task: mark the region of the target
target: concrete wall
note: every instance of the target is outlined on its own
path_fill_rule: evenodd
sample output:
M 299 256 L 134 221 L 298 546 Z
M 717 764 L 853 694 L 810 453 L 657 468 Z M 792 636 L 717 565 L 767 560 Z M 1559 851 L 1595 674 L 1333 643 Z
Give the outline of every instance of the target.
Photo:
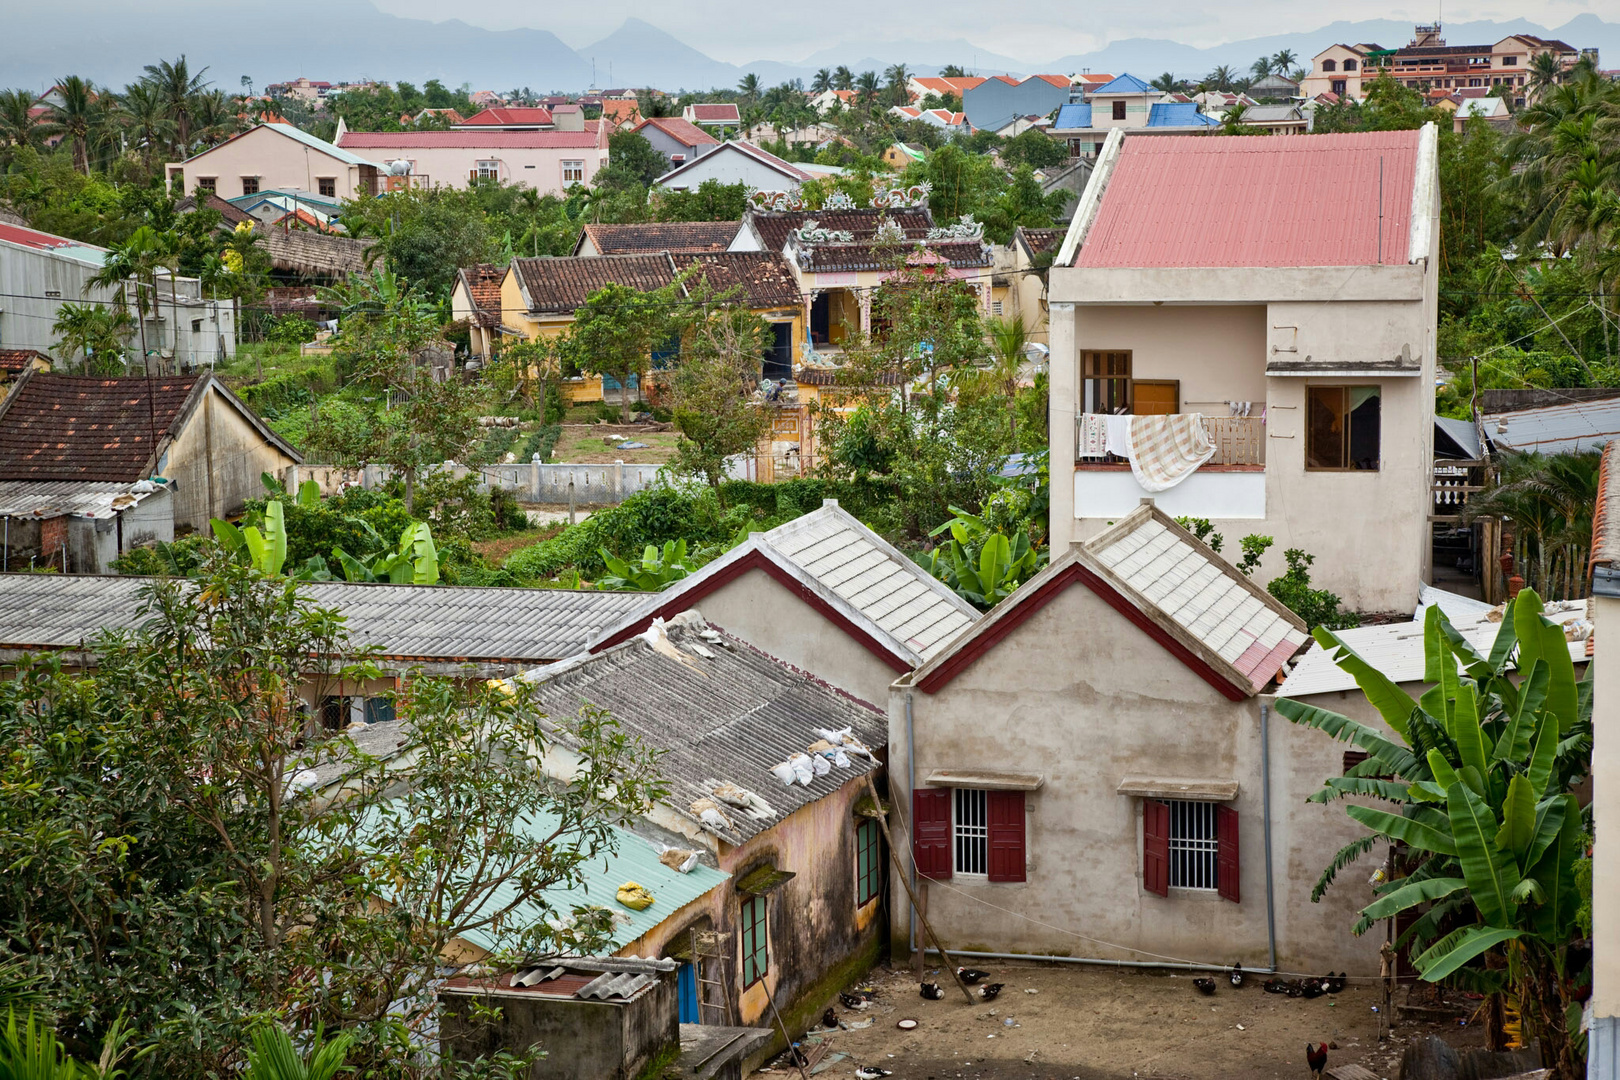
M 413 175 L 433 185 L 464 189 L 469 185 L 469 177 L 483 161 L 495 161 L 501 183 L 537 189 L 542 194 L 563 195 L 575 181 L 563 181 L 563 161 L 583 162 L 584 182 L 587 186 L 609 158 L 604 142 L 599 148 L 595 135 L 581 134 L 570 140 L 580 145 L 529 147 L 423 147 L 415 146 L 381 147 L 367 146 L 361 153 L 383 163 L 403 159 L 413 162 Z
M 695 603 L 707 621 L 729 631 L 770 655 L 810 672 L 876 707 L 883 708 L 896 671 L 772 577 L 760 570 L 753 568 Z
M 346 199 L 362 193 L 361 167 L 342 160 L 275 131 L 276 125 L 263 125 L 182 163 L 171 163 L 166 167 L 171 186 L 178 178 L 185 194 L 193 193 L 201 178 L 210 177 L 215 179 L 215 191 L 220 197 L 228 199 L 252 193 L 244 190 L 243 177 L 258 177 L 257 190 L 290 187 L 319 193 L 319 181 L 325 177 L 333 179 L 336 197 Z
M 726 185 L 742 182 L 769 191 L 797 190 L 799 182 L 743 152 L 727 147 L 715 147 L 697 159 L 697 163 L 659 186 L 671 190 L 695 190 L 704 182 L 712 179 Z
M 1593 964 L 1592 1027 L 1589 1037 L 1589 1077 L 1593 1080 L 1620 1080 L 1620 598 L 1594 597 L 1596 633 L 1595 679 L 1593 712 L 1594 744 L 1592 757 L 1593 803 L 1596 841 L 1593 857 Z
M 565 504 L 570 503 L 604 505 L 617 504 L 633 494 L 657 487 L 665 482 L 662 476 L 665 466 L 654 464 L 584 464 L 527 462 L 480 466 L 480 489 L 500 488 L 514 493 L 520 501 Z M 369 490 L 387 484 L 394 471 L 390 466 L 369 465 L 357 470 L 331 466 L 296 466 L 289 463 L 275 470 L 292 491 L 304 478 L 321 481 L 323 494 L 331 494 L 356 481 Z M 445 466 L 458 479 L 473 470 L 466 466 L 450 463 Z M 742 467 L 739 463 L 731 471 L 739 473 Z
M 281 475 L 294 462 L 282 449 L 268 441 L 223 395 L 211 390 L 201 401 L 159 463 L 159 473 L 174 484 L 174 527 L 180 529 L 207 530 L 209 519 L 238 513 L 247 500 L 264 497 L 261 474 Z
M 1027 881 L 1015 884 L 967 878 L 924 884 L 928 916 L 947 948 L 1143 961 L 1143 952 L 1217 965 L 1265 966 L 1267 949 L 1260 699 L 1231 702 L 1083 585 L 1071 586 L 933 695 L 896 682 L 890 708 L 891 789 L 906 826 L 901 857 L 909 865 L 910 794 L 905 699 L 913 699 L 916 783 L 938 769 L 1032 772 L 1044 776 L 1042 787 L 1026 796 Z M 1289 971 L 1345 970 L 1356 976 L 1378 973 L 1377 941 L 1349 934 L 1356 912 L 1373 896 L 1360 869 L 1346 873 L 1320 905 L 1310 903 L 1310 889 L 1333 853 L 1360 832 L 1340 809 L 1303 802 L 1327 776 L 1340 774 L 1342 745 L 1318 733 L 1296 730 L 1273 714 L 1270 723 L 1273 852 L 1278 963 Z M 1229 902 L 1211 892 L 1175 890 L 1165 899 L 1142 889 L 1142 799 L 1115 793 L 1124 775 L 1237 781 L 1241 903 Z M 909 932 L 905 905 L 895 903 L 891 933 L 898 950 Z

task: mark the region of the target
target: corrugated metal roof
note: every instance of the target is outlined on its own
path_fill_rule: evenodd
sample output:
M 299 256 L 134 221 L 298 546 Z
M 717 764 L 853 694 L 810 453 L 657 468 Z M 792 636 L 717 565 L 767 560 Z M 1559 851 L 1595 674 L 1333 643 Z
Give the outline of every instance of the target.
M 574 887 L 547 890 L 543 896 L 557 916 L 567 917 L 576 905 L 604 906 L 616 915 L 616 924 L 608 951 L 622 950 L 685 906 L 724 883 L 732 875 L 699 862 L 689 873 L 682 874 L 658 861 L 658 852 L 649 841 L 624 829 L 612 828 L 618 851 L 602 853 L 580 865 L 581 882 Z M 654 904 L 638 912 L 616 902 L 617 888 L 631 880 L 644 886 L 654 895 Z M 551 815 L 536 815 L 515 830 L 526 839 L 543 839 L 556 831 L 559 819 Z M 507 882 L 493 889 L 484 906 L 494 910 L 506 906 L 518 893 L 515 883 Z M 544 916 L 534 904 L 526 904 L 514 910 L 509 919 L 531 922 Z M 479 929 L 463 936 L 483 949 L 493 949 L 497 943 L 494 935 Z
M 1152 507 L 1135 522 L 1128 518 L 1084 545 L 1086 553 L 1113 572 L 1116 578 L 1214 653 L 1257 691 L 1263 688 L 1286 660 L 1310 639 L 1285 608 L 1217 556 L 1207 555 L 1183 529 Z
M 977 619 L 977 612 L 960 597 L 833 502 L 765 533 L 761 540 L 827 587 L 921 659 L 927 659 Z
M 440 662 L 545 662 L 574 654 L 599 631 L 642 603 L 645 594 L 559 590 L 317 582 L 300 587 L 313 603 L 341 611 L 354 647 L 377 646 L 385 657 Z M 130 629 L 143 621 L 141 592 L 151 581 L 141 577 L 0 574 L 0 647 L 31 649 L 78 647 L 105 629 Z
M 592 128 L 580 132 L 547 130 L 459 129 L 436 131 L 383 132 L 345 132 L 341 137 L 341 147 L 369 150 L 387 156 L 387 151 L 434 148 L 471 149 L 488 149 L 597 148 L 600 137 L 596 130 Z
M 1353 628 L 1335 632 L 1346 645 L 1384 675 L 1399 684 L 1422 682 L 1425 668 L 1424 625 L 1421 617 L 1409 622 Z M 1278 689 L 1278 696 L 1297 698 L 1315 694 L 1358 689 L 1355 680 L 1334 663 L 1329 652 L 1314 642 Z M 1448 611 L 1448 619 L 1477 652 L 1488 654 L 1501 627 L 1500 621 L 1488 621 L 1483 614 L 1453 615 Z M 1584 616 L 1585 601 L 1576 601 L 1569 608 L 1550 603 L 1545 613 L 1552 620 L 1566 624 Z M 1586 661 L 1585 640 L 1569 643 L 1571 659 L 1578 663 Z
M 1148 93 L 1155 93 L 1155 88 L 1149 83 L 1129 73 L 1123 73 L 1105 84 L 1088 92 L 1093 95 Z
M 819 739 L 815 730 L 852 728 L 856 737 L 875 750 L 887 742 L 886 714 L 700 620 L 687 625 L 677 621 L 666 628 L 661 624 L 599 654 L 577 656 L 520 676 L 537 684 L 536 696 L 552 717 L 573 715 L 586 704 L 607 710 L 625 730 L 661 751 L 659 766 L 672 791 L 666 805 L 696 823 L 698 815 L 688 809 L 695 800 L 711 797 L 716 783 L 739 785 L 762 799 L 774 813 L 763 818 L 723 805 L 730 824 L 703 826 L 732 845 L 742 843 L 802 807 L 816 801 L 878 766 L 863 757 L 850 755 L 850 765 L 813 778 L 811 785 L 784 785 L 770 770 Z M 565 746 L 573 744 L 566 732 L 556 731 L 553 738 Z
M 349 164 L 360 166 L 376 166 L 377 163 L 342 147 L 322 140 L 289 124 L 268 124 L 263 126 L 329 156 Z
M 1150 128 L 1167 127 L 1207 127 L 1220 126 L 1220 121 L 1201 113 L 1196 102 L 1157 102 L 1151 106 L 1146 126 Z
M 1059 106 L 1052 130 L 1065 130 L 1090 129 L 1092 122 L 1092 105 L 1088 103 L 1070 103 Z
M 1479 460 L 1483 455 L 1478 430 L 1472 421 L 1436 416 L 1434 420 L 1438 434 L 1442 433 L 1458 447 L 1468 460 Z
M 1399 131 L 1261 138 L 1126 135 L 1095 218 L 1073 265 L 1093 268 L 1346 266 L 1406 263 L 1420 131 Z M 1242 198 L 1198 198 L 1197 193 L 1242 192 Z M 1382 257 L 1379 253 L 1380 167 L 1382 162 Z
M 1414 618 L 1421 619 L 1426 608 L 1430 606 L 1439 606 L 1444 614 L 1454 623 L 1460 621 L 1476 621 L 1492 609 L 1492 604 L 1425 584 L 1420 587 L 1419 599 Z
M 1575 452 L 1601 448 L 1610 440 L 1620 435 L 1620 397 L 1498 413 L 1486 418 L 1485 429 L 1487 437 L 1498 447 L 1547 453 Z
M 144 480 L 133 483 L 54 481 L 0 481 L 0 517 L 50 518 L 70 515 L 93 518 L 110 518 L 118 511 L 135 505 L 157 491 L 167 489 Z

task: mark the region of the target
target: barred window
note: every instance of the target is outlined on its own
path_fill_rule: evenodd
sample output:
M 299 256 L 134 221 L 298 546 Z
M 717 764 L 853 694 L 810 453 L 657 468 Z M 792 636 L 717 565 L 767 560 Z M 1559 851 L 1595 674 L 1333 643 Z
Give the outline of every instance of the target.
M 983 790 L 959 788 L 954 791 L 954 829 L 955 873 L 967 875 L 985 875 L 988 871 L 988 825 L 987 792 Z
M 1218 844 L 1215 820 L 1215 803 L 1169 799 L 1170 818 L 1169 853 L 1170 887 L 1214 891 L 1217 886 L 1217 860 Z

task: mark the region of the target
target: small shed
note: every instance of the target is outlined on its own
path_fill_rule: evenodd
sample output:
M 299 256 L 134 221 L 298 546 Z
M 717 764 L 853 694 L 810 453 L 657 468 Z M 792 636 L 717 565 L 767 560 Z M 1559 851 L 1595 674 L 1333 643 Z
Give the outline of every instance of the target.
M 10 481 L 0 481 L 0 517 L 3 521 L 3 542 L 0 546 L 0 572 L 53 567 L 64 573 L 110 574 L 112 561 L 133 548 L 174 539 L 173 502 L 170 487 L 161 481 L 141 480 L 131 483 L 80 481 Z

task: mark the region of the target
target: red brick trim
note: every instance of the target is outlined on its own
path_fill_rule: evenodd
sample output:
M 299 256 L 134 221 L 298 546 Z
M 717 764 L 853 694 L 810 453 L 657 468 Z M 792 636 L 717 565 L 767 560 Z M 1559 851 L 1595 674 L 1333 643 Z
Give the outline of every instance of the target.
M 904 674 L 912 670 L 910 664 L 895 654 L 882 642 L 851 621 L 811 589 L 756 548 L 701 582 L 681 592 L 634 622 L 592 646 L 589 651 L 597 653 L 618 644 L 645 630 L 654 617 L 670 618 L 697 605 L 698 601 L 752 570 L 758 569 L 770 576 L 818 613 L 837 626 L 898 674 Z
M 947 660 L 917 683 L 918 689 L 931 694 L 944 687 L 971 664 L 1075 582 L 1082 583 L 1231 701 L 1241 701 L 1247 696 L 1226 677 L 1156 623 L 1105 580 L 1076 561 L 1051 578 L 1030 595 L 1022 599 L 993 625 L 970 641 Z

